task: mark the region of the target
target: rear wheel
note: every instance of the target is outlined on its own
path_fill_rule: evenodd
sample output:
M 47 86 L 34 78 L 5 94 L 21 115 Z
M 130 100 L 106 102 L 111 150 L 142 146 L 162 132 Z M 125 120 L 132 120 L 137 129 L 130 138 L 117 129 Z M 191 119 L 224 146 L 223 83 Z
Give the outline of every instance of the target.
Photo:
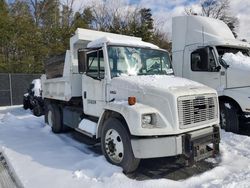
M 51 128 L 54 133 L 61 133 L 63 130 L 62 120 L 60 111 L 58 106 L 54 104 L 48 104 L 47 111 L 46 109 L 45 119 L 48 124 Z
M 225 131 L 236 133 L 240 132 L 239 131 L 239 117 L 237 108 L 232 103 L 226 102 L 220 102 L 220 125 L 222 129 L 225 129 Z
M 35 116 L 39 116 L 43 115 L 43 110 L 39 103 L 40 102 L 36 99 L 34 99 L 33 103 L 34 101 L 34 109 L 33 107 L 32 111 Z
M 124 123 L 119 120 L 115 118 L 111 118 L 106 121 L 102 130 L 101 141 L 102 151 L 108 161 L 113 164 L 122 167 L 125 173 L 127 173 L 135 171 L 139 165 L 140 159 L 135 158 L 132 149 L 130 135 L 126 128 L 125 127 Z
M 28 109 L 30 105 L 29 106 L 29 101 L 27 97 L 24 97 L 23 100 L 23 107 L 26 111 Z

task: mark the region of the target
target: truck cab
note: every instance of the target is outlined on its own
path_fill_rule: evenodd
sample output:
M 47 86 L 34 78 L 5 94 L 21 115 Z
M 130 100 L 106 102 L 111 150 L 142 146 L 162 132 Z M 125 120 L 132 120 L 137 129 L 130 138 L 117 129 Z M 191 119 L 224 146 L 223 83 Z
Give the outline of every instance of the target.
M 250 66 L 245 66 L 244 70 L 239 66 L 231 66 L 230 63 L 223 59 L 225 54 L 233 54 L 242 53 L 247 59 L 250 55 L 249 51 L 250 47 L 248 43 L 237 40 L 224 22 L 212 18 L 197 16 L 182 16 L 173 18 L 172 32 L 173 58 L 173 66 L 176 75 L 202 83 L 217 90 L 219 96 L 220 110 L 221 127 L 228 131 L 239 133 L 240 120 L 249 116 L 250 110 L 250 102 L 249 98 L 250 94 L 250 84 L 249 80 L 250 76 Z
M 42 83 L 43 97 L 45 101 L 45 120 L 55 133 L 63 132 L 67 126 L 101 142 L 103 153 L 108 161 L 123 168 L 124 172 L 132 172 L 137 168 L 141 159 L 171 156 L 183 156 L 191 162 L 210 157 L 219 152 L 219 145 L 220 139 L 218 123 L 219 119 L 218 98 L 215 90 L 199 83 L 174 76 L 168 52 L 150 43 L 143 42 L 140 38 L 82 29 L 77 29 L 76 33 L 70 40 L 70 50 L 66 51 L 64 66 L 57 66 L 63 68 L 60 73 L 42 75 Z M 55 70 L 50 65 L 50 70 Z M 53 62 L 58 65 L 58 61 Z

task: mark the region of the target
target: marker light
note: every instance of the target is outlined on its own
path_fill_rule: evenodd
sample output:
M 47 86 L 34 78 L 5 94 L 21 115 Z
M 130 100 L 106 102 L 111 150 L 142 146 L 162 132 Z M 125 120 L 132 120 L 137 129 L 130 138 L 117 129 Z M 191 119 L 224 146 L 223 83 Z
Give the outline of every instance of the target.
M 135 105 L 136 103 L 136 97 L 132 96 L 128 97 L 128 104 L 131 105 Z

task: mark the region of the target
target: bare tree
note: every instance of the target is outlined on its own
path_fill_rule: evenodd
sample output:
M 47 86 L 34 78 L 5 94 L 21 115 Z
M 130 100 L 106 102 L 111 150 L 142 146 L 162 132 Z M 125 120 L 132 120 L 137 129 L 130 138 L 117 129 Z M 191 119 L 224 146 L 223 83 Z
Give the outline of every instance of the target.
M 198 13 L 194 11 L 191 7 L 185 7 L 184 12 L 185 10 L 185 14 L 190 15 L 197 15 Z
M 111 30 L 119 32 L 121 28 L 123 28 L 125 23 L 127 23 L 130 16 L 132 12 L 131 12 L 129 7 L 124 0 L 108 0 L 104 2 L 103 1 L 99 2 L 98 1 L 93 5 L 92 10 L 94 18 L 94 28 L 98 30 L 107 31 Z
M 30 5 L 33 11 L 33 17 L 36 24 L 38 26 L 40 22 L 41 16 L 42 13 L 44 8 L 45 8 L 46 4 L 41 2 L 41 0 L 27 0 L 27 1 Z

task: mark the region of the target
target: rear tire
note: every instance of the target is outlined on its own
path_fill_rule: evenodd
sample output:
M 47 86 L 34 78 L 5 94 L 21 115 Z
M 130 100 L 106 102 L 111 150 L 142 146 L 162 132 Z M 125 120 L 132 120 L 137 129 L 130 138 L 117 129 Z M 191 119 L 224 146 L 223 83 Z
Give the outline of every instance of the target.
M 234 105 L 228 102 L 220 102 L 220 124 L 221 128 L 228 132 L 239 133 L 239 117 L 237 109 Z
M 132 150 L 130 134 L 129 133 L 125 127 L 124 123 L 119 120 L 115 118 L 109 118 L 104 124 L 102 131 L 101 137 L 101 141 L 102 151 L 107 160 L 108 161 L 113 164 L 122 167 L 124 172 L 128 173 L 132 172 L 136 170 L 140 162 L 140 159 L 135 158 Z
M 38 105 L 36 105 L 33 109 L 32 111 L 34 115 L 38 117 L 42 115 L 42 108 Z
M 23 107 L 26 111 L 29 107 L 31 105 L 29 104 L 29 100 L 27 98 L 23 98 Z
M 52 132 L 57 133 L 61 133 L 63 131 L 62 120 L 61 114 L 58 106 L 54 104 L 48 104 L 45 116 L 45 120 L 47 120 L 47 124 L 48 123 L 50 127 L 51 125 Z

